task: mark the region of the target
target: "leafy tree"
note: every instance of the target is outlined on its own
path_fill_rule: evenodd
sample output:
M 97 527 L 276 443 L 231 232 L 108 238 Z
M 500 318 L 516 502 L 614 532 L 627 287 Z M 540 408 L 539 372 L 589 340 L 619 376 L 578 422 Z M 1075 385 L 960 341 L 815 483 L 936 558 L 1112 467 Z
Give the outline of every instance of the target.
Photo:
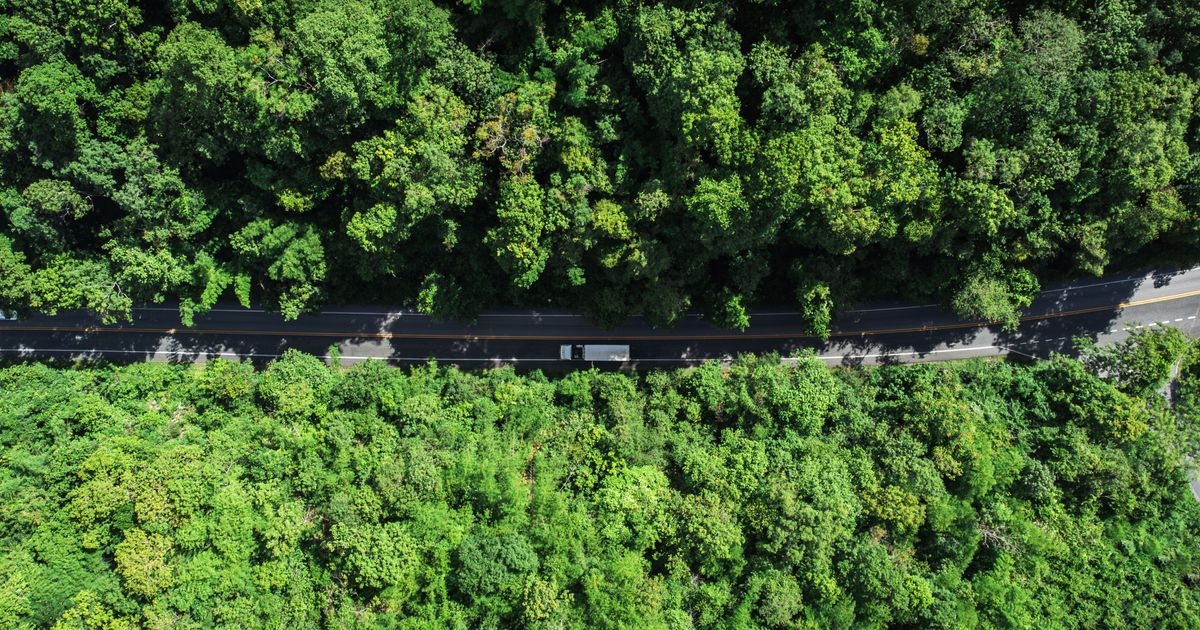
M 813 358 L 740 357 L 732 366 L 628 374 L 574 373 L 556 379 L 504 370 L 468 372 L 431 365 L 400 371 L 374 361 L 345 370 L 292 351 L 258 371 L 248 364 L 217 360 L 200 368 L 153 363 L 60 367 L 19 363 L 0 369 L 0 536 L 9 552 L 0 557 L 0 615 L 10 626 L 137 627 L 186 618 L 201 626 L 393 624 L 462 625 L 562 624 L 595 627 L 714 625 L 1009 623 L 1193 625 L 1198 601 L 1190 582 L 1200 558 L 1188 545 L 1198 517 L 1180 454 L 1188 443 L 1196 363 L 1190 353 L 1183 362 L 1176 409 L 1168 409 L 1157 394 L 1134 397 L 1065 356 L 1037 365 L 983 361 L 830 370 Z M 1127 354 L 1150 357 L 1123 366 L 1121 386 L 1155 382 L 1163 368 L 1160 351 L 1174 336 L 1156 332 L 1130 343 Z
M 218 33 L 191 22 L 185 22 L 172 30 L 156 52 L 161 75 L 154 105 L 154 121 L 168 148 L 194 160 L 205 160 L 217 163 L 223 162 L 231 149 L 239 144 L 240 134 L 248 131 L 240 118 L 241 88 L 238 82 L 239 69 L 235 51 L 225 43 Z
M 319 5 L 306 15 L 298 16 L 293 36 L 297 52 L 311 77 L 316 99 L 324 108 L 325 119 L 335 124 L 352 126 L 393 103 L 398 96 L 388 81 L 393 62 L 386 38 L 384 24 L 379 15 L 366 4 L 358 2 L 329 2 Z
M 269 369 L 262 374 L 257 392 L 264 402 L 265 407 L 289 418 L 303 418 L 307 416 L 318 416 L 322 414 L 335 381 L 328 368 L 315 358 L 294 350 L 288 350 L 281 359 L 272 363 Z
M 73 222 L 83 218 L 92 208 L 91 204 L 68 183 L 60 180 L 40 180 L 27 186 L 18 196 L 13 195 L 7 203 L 6 213 L 18 236 L 43 251 L 50 252 L 62 251 L 67 245 L 67 237 L 73 234 L 70 229 Z
M 994 264 L 987 267 L 977 269 L 964 279 L 962 286 L 952 300 L 952 306 L 955 312 L 964 317 L 978 319 L 988 322 L 1000 322 L 1007 329 L 1014 329 L 1019 321 L 1020 309 L 1030 304 L 1039 287 L 1037 281 L 1028 270 L 1020 269 L 997 273 Z
M 0 235 L 0 272 L 6 280 L 3 287 L 0 287 L 0 300 L 8 307 L 25 304 L 32 290 L 32 271 L 26 262 L 22 252 L 14 250 L 12 241 Z
M 172 545 L 170 539 L 158 534 L 147 534 L 139 529 L 132 529 L 125 532 L 124 540 L 116 546 L 114 558 L 126 589 L 133 595 L 148 598 L 155 596 L 170 586 L 173 578 L 171 568 L 167 561 Z
M 0 235 L 42 284 L 5 299 L 26 310 L 86 307 L 113 321 L 129 316 L 131 303 L 178 302 L 183 324 L 230 297 L 297 316 L 329 304 L 360 300 L 366 283 L 372 300 L 469 320 L 490 306 L 553 306 L 579 310 L 606 327 L 635 314 L 665 326 L 696 309 L 721 326 L 742 327 L 758 306 L 793 302 L 806 317 L 808 334 L 826 336 L 838 308 L 877 299 L 943 302 L 964 317 L 1012 322 L 1037 286 L 1046 281 L 1144 264 L 1148 253 L 1177 262 L 1196 257 L 1199 165 L 1195 130 L 1200 14 L 1183 0 L 1108 0 L 1087 4 L 916 0 L 903 3 L 720 3 L 632 6 L 607 0 L 576 8 L 522 0 L 456 3 L 439 0 L 177 0 L 158 12 L 124 0 L 9 0 L 0 19 Z M 57 287 L 68 276 L 84 288 Z
M 303 227 L 294 223 L 275 225 L 268 219 L 259 219 L 247 225 L 232 236 L 230 242 L 233 249 L 242 254 L 251 265 L 251 270 L 276 283 L 269 294 L 274 299 L 285 318 L 294 319 L 304 311 L 311 309 L 319 297 L 327 269 L 324 251 L 317 233 L 311 226 Z
M 544 269 L 550 253 L 541 239 L 544 233 L 554 228 L 553 217 L 548 217 L 543 206 L 543 190 L 530 176 L 509 178 L 502 187 L 496 211 L 500 226 L 488 233 L 488 242 L 494 245 L 496 260 L 509 273 L 515 286 L 519 288 L 528 288 L 538 279 Z
M 1188 348 L 1189 342 L 1186 336 L 1176 328 L 1146 328 L 1132 331 L 1127 339 L 1111 345 L 1099 346 L 1085 338 L 1076 340 L 1077 349 L 1082 353 L 1081 361 L 1087 368 L 1130 395 L 1141 397 L 1152 395 L 1168 381 Z

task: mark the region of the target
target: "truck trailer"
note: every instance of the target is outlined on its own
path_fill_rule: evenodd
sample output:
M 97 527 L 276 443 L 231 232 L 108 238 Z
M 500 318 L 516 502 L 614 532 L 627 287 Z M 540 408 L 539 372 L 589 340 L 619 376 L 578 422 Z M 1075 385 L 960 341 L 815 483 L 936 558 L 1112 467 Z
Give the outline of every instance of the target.
M 630 360 L 630 347 L 625 345 L 575 344 L 562 344 L 560 348 L 560 359 L 565 360 L 588 361 L 615 361 L 624 362 Z

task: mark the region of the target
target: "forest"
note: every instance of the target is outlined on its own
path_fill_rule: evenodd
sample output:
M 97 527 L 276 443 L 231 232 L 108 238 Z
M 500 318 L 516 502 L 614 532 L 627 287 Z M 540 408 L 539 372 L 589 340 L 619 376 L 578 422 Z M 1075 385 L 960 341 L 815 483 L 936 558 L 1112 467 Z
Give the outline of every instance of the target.
M 602 325 L 635 313 L 666 326 L 686 312 L 702 312 L 720 326 L 746 328 L 755 304 L 787 304 L 804 312 L 811 333 L 825 332 L 834 309 L 871 298 L 936 299 L 964 316 L 1010 322 L 1045 280 L 1146 264 L 1149 253 L 1178 263 L 1195 257 L 1200 239 L 1200 122 L 1195 105 L 1200 74 L 1200 6 L 1193 0 L 795 0 L 575 3 L 538 0 L 0 0 L 0 306 L 44 312 L 84 307 L 106 322 L 127 317 L 133 304 L 178 302 L 184 324 L 222 299 L 264 306 L 290 317 L 351 300 L 408 305 L 444 318 L 469 318 L 491 305 L 553 305 L 580 310 Z
M 0 628 L 117 628 L 389 627 L 394 628 L 1194 628 L 1200 626 L 1200 504 L 1188 493 L 1184 454 L 1196 452 L 1200 396 L 1200 346 L 1171 329 L 1140 332 L 1121 344 L 1035 364 L 988 361 L 830 369 L 814 358 L 742 357 L 726 370 L 713 362 L 694 369 L 627 374 L 589 370 L 552 376 L 501 369 L 471 373 L 433 364 L 401 371 L 374 360 L 345 368 L 293 351 L 258 371 L 248 363 L 85 365 L 9 364 L 0 373 Z M 1175 365 L 1180 379 L 1163 390 Z

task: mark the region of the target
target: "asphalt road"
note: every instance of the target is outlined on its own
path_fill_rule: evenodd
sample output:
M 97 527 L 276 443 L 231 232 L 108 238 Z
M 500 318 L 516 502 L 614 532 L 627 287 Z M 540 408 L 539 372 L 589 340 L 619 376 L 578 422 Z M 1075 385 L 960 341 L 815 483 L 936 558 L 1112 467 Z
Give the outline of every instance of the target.
M 709 359 L 728 360 L 739 353 L 776 351 L 785 357 L 808 347 L 829 363 L 867 363 L 936 360 L 1014 353 L 1037 357 L 1071 350 L 1071 336 L 1084 335 L 1102 343 L 1123 338 L 1133 326 L 1169 324 L 1196 335 L 1200 312 L 1200 269 L 1196 268 L 1109 277 L 1054 286 L 1041 293 L 1016 331 L 1007 333 L 985 323 L 960 320 L 932 305 L 881 305 L 840 313 L 827 342 L 805 335 L 799 314 L 785 310 L 753 313 L 749 330 L 744 333 L 716 328 L 693 315 L 671 328 L 654 328 L 636 317 L 611 330 L 599 329 L 577 314 L 555 310 L 488 312 L 472 324 L 437 322 L 412 310 L 345 306 L 287 323 L 277 314 L 225 304 L 196 319 L 194 328 L 183 328 L 173 305 L 136 308 L 133 323 L 104 327 L 85 313 L 73 312 L 51 316 L 35 315 L 17 322 L 0 321 L 0 357 L 196 361 L 217 357 L 269 360 L 291 347 L 322 356 L 335 345 L 346 363 L 377 357 L 398 364 L 422 363 L 430 359 L 465 366 L 509 364 L 542 368 L 579 367 L 557 359 L 560 343 L 629 343 L 633 360 L 623 367 L 686 365 Z

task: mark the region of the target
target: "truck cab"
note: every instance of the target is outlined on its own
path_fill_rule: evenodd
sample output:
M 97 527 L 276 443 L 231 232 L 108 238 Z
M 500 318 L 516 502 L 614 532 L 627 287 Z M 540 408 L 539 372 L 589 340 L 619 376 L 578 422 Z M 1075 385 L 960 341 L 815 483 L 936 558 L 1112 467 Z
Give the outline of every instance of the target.
M 564 344 L 560 346 L 560 360 L 583 360 L 584 356 L 584 344 Z

